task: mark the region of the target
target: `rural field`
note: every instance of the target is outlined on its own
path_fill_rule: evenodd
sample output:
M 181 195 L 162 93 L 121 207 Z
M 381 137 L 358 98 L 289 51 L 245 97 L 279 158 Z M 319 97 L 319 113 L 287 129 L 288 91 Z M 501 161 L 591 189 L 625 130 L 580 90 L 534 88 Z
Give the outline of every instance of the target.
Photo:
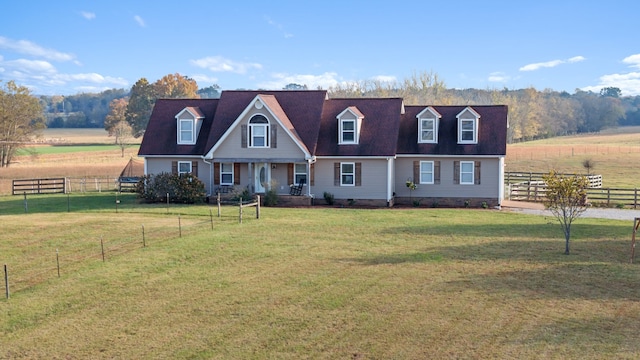
M 572 255 L 564 255 L 564 234 L 554 218 L 517 213 L 506 210 L 456 209 L 263 208 L 257 220 L 253 208 L 245 211 L 243 224 L 238 223 L 238 207 L 223 206 L 218 218 L 216 206 L 143 205 L 132 195 L 105 191 L 64 195 L 30 196 L 27 202 L 20 196 L 0 196 L 1 239 L 0 265 L 6 265 L 11 297 L 0 296 L 0 359 L 160 359 L 298 359 L 553 358 L 586 359 L 635 359 L 640 357 L 640 266 L 629 262 L 633 219 L 627 221 L 581 218 L 572 227 Z M 620 157 L 640 156 L 631 150 L 640 146 L 640 132 L 557 139 L 512 145 L 508 149 L 507 171 L 546 171 L 557 164 L 560 172 L 582 172 L 581 162 L 588 156 L 597 164 L 592 172 L 603 174 L 605 186 L 637 186 L 640 170 Z M 111 164 L 116 177 L 132 155 L 121 158 L 120 149 L 27 155 L 15 167 L 36 178 L 43 167 L 64 176 L 65 171 L 91 174 L 99 168 L 82 168 L 88 163 Z M 13 179 L 14 166 L 2 170 L 2 179 Z M 625 164 L 625 176 L 609 164 Z M 76 144 L 94 144 L 80 136 Z

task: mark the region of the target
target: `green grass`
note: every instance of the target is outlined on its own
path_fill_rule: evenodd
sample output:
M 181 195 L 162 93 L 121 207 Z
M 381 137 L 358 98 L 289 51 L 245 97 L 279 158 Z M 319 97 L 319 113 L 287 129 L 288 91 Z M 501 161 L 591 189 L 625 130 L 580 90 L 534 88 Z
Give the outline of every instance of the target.
M 16 155 L 20 156 L 23 155 L 43 155 L 62 154 L 77 153 L 101 151 L 110 151 L 115 149 L 119 149 L 119 147 L 115 145 L 53 145 L 30 147 L 25 148 L 18 151 Z
M 21 197 L 0 197 L 3 234 L 0 243 L 0 262 L 8 265 L 16 288 L 9 300 L 0 299 L 0 358 L 135 358 L 146 359 L 379 358 L 639 358 L 640 344 L 635 340 L 640 330 L 640 267 L 628 263 L 632 222 L 581 218 L 573 227 L 573 255 L 564 256 L 562 231 L 553 218 L 482 209 L 452 209 L 262 208 L 260 220 L 248 209 L 243 224 L 238 223 L 236 207 L 224 207 L 211 230 L 208 206 L 141 205 L 131 195 L 123 196 L 116 214 L 114 193 L 102 193 L 84 199 L 59 195 L 30 199 L 29 210 L 25 215 Z M 56 277 L 55 250 L 61 259 L 61 278 Z M 100 238 L 107 249 L 104 263 L 100 254 Z M 184 226 L 182 237 L 177 234 L 178 215 Z M 145 228 L 147 247 L 141 245 L 141 226 Z

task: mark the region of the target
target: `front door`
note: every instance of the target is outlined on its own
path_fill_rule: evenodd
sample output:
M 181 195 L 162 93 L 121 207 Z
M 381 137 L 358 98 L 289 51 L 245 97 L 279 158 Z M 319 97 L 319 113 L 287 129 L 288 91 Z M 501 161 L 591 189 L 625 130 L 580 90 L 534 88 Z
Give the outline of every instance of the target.
M 269 185 L 270 179 L 270 167 L 268 163 L 256 163 L 255 168 L 255 193 L 265 193 Z

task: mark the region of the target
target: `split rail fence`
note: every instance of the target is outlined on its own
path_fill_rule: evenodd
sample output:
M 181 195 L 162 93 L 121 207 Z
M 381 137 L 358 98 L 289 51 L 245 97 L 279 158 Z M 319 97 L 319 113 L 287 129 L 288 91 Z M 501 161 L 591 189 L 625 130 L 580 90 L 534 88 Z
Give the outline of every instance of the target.
M 602 188 L 602 175 L 591 175 L 587 176 L 590 182 L 590 186 L 587 190 L 587 195 L 588 201 L 592 204 L 602 204 L 608 206 L 616 206 L 620 204 L 626 206 L 630 206 L 636 209 L 640 206 L 640 192 L 638 188 Z M 508 190 L 507 198 L 510 200 L 534 202 L 541 202 L 545 200 L 546 185 L 541 176 L 547 173 L 506 173 L 505 178 L 508 185 Z

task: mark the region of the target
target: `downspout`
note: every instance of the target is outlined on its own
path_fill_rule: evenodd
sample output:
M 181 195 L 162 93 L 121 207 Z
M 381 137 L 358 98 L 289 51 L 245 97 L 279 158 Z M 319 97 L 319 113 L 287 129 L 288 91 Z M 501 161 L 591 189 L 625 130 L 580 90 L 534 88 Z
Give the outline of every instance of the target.
M 392 201 L 393 199 L 393 190 L 395 186 L 394 181 L 395 178 L 394 169 L 393 163 L 394 157 L 388 157 L 387 160 L 388 164 L 387 165 L 387 207 L 392 207 L 393 205 Z
M 210 175 L 209 188 L 209 194 L 210 196 L 214 194 L 213 189 L 213 175 L 214 177 L 213 170 L 213 161 L 209 162 L 207 161 L 205 156 L 202 156 L 202 161 L 210 166 L 210 170 L 209 175 Z

